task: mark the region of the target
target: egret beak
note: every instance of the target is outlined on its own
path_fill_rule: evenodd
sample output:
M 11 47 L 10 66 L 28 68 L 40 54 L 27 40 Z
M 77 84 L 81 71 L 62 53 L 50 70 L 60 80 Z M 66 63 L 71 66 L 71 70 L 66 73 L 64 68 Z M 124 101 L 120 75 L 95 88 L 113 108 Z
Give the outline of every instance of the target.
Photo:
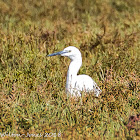
M 54 53 L 53 53 L 49 55 L 46 56 L 52 56 L 61 55 L 65 53 L 67 53 L 67 51 L 62 51 Z

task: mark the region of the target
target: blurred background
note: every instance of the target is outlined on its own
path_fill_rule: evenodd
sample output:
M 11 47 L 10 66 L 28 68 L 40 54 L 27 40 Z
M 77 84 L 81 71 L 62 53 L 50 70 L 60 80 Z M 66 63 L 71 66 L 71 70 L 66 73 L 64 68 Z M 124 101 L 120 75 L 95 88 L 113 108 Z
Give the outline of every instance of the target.
M 70 0 L 66 1 L 62 0 L 4 0 L 0 0 L 0 103 L 0 133 L 11 132 L 18 134 L 26 134 L 27 132 L 31 134 L 44 133 L 56 133 L 61 132 L 61 138 L 69 138 L 82 139 L 86 138 L 93 139 L 102 139 L 126 138 L 131 139 L 136 138 L 140 135 L 138 125 L 131 126 L 129 121 L 129 129 L 126 127 L 130 116 L 139 114 L 140 98 L 139 88 L 140 84 L 140 25 L 140 0 L 103 0 Z M 87 95 L 83 98 L 76 101 L 67 99 L 65 92 L 66 75 L 70 60 L 58 56 L 51 58 L 45 56 L 49 54 L 61 50 L 70 45 L 79 48 L 82 54 L 83 60 L 83 65 L 78 74 L 86 74 L 92 77 L 103 91 L 99 99 L 95 99 L 94 95 Z M 7 136 L 4 138 L 12 138 Z M 83 103 L 81 106 L 81 99 Z

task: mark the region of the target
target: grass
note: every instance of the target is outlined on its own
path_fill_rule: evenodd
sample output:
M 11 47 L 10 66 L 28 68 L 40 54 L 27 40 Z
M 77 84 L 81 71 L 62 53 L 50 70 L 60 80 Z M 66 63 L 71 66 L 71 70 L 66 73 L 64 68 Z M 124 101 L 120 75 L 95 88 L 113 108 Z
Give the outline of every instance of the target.
M 26 137 L 33 139 L 40 139 L 44 138 L 55 139 L 139 139 L 139 126 L 133 130 L 129 130 L 126 126 L 131 115 L 135 115 L 140 113 L 140 63 L 140 39 L 139 41 L 140 34 L 139 27 L 140 29 L 139 0 L 131 2 L 130 0 L 124 1 L 105 0 L 104 2 L 100 0 L 93 0 L 61 1 L 59 0 L 47 2 L 43 0 L 37 1 L 22 1 L 9 0 L 0 2 L 0 59 L 0 135 L 2 139 L 18 139 Z M 97 82 L 103 93 L 97 99 L 92 95 L 85 95 L 81 98 L 77 99 L 67 97 L 65 91 L 66 75 L 70 60 L 58 56 L 51 58 L 46 57 L 47 54 L 62 50 L 69 45 L 75 46 L 79 48 L 82 54 L 83 60 L 83 64 L 78 74 L 88 74 Z

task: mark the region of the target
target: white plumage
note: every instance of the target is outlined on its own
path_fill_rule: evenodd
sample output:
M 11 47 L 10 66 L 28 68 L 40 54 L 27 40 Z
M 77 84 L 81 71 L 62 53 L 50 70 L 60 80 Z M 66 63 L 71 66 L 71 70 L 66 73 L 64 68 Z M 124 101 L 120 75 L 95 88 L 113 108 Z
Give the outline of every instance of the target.
M 94 92 L 94 94 L 98 97 L 101 92 L 100 88 L 97 85 L 90 76 L 86 75 L 77 75 L 78 72 L 82 64 L 82 58 L 81 53 L 77 48 L 73 46 L 70 46 L 66 48 L 62 51 L 48 55 L 49 56 L 53 56 L 57 55 L 66 56 L 70 58 L 71 60 L 67 74 L 66 87 L 66 91 L 69 95 L 69 93 L 73 96 L 81 96 L 81 91 L 88 92 Z

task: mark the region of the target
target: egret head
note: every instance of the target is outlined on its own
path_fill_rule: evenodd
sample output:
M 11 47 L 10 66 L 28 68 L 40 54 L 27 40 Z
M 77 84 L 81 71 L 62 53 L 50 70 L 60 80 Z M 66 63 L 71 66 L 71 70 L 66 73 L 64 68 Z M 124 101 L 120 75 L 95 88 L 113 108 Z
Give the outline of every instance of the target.
M 80 52 L 78 48 L 77 50 L 77 48 L 73 46 L 70 46 L 66 48 L 62 51 L 48 55 L 48 56 L 52 56 L 59 55 L 68 57 L 72 60 L 81 59 L 81 52 Z

